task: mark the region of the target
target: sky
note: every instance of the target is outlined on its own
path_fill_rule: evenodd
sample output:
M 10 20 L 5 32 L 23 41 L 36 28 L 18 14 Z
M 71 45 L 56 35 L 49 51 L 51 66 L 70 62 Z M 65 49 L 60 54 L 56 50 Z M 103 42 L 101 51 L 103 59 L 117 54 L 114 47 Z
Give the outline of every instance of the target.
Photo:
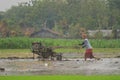
M 0 0 L 0 11 L 5 11 L 9 9 L 13 6 L 17 6 L 18 4 L 19 3 L 23 2 L 27 2 L 31 0 Z

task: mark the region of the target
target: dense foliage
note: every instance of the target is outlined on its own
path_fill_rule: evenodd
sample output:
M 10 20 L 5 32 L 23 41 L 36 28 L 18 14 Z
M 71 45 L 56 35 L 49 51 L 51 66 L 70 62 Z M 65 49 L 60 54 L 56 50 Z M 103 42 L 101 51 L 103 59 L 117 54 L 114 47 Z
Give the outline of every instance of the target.
M 63 47 L 68 48 L 80 48 L 80 45 L 78 45 L 82 43 L 82 40 L 76 39 L 52 39 L 46 38 L 48 39 L 43 38 L 45 39 L 41 38 L 26 38 L 20 37 L 18 38 L 1 38 L 0 41 L 0 49 L 30 49 L 31 47 L 32 42 L 42 42 L 43 45 L 47 47 L 51 47 L 56 48 L 61 47 L 65 48 Z M 91 39 L 90 42 L 94 48 L 120 48 L 120 43 L 119 45 L 120 39 L 114 40 L 116 39 L 111 40 L 99 39 Z
M 20 2 L 19 6 L 14 6 L 10 9 L 5 12 L 0 12 L 0 36 L 5 37 L 9 35 L 10 36 L 29 36 L 30 34 L 39 30 L 45 26 L 53 30 L 62 33 L 60 34 L 68 35 L 72 37 L 79 37 L 81 28 L 83 28 L 87 30 L 90 29 L 118 29 L 120 25 L 120 0 L 30 0 L 29 2 L 21 3 Z

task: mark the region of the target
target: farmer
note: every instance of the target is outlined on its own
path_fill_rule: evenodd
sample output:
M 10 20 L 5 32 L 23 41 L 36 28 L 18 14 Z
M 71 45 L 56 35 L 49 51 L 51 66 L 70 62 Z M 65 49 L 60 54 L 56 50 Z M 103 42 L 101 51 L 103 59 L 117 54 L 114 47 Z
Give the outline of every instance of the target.
M 85 53 L 84 58 L 86 62 L 87 58 L 91 58 L 90 59 L 94 58 L 98 60 L 100 59 L 93 56 L 93 54 L 92 47 L 88 39 L 87 40 L 87 35 L 86 34 L 82 34 L 82 38 L 84 39 L 83 43 L 79 45 L 82 45 L 82 48 L 86 48 L 86 49 Z

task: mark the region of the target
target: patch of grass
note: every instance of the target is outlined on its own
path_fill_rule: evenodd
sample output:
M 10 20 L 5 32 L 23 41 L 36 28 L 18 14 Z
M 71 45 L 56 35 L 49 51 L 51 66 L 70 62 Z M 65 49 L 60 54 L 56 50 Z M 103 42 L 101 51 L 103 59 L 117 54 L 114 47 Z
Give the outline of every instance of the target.
M 78 49 L 72 48 L 58 48 L 60 49 L 55 49 L 56 52 L 67 53 L 84 53 L 85 51 L 85 49 L 83 48 L 76 48 Z M 120 49 L 118 48 L 93 48 L 94 53 L 120 53 Z
M 119 80 L 120 78 L 120 76 L 116 75 L 102 76 L 88 76 L 74 75 L 45 75 L 41 76 L 0 76 L 0 80 Z
M 5 57 L 3 58 L 12 57 L 28 57 L 32 56 L 32 53 L 30 49 L 1 49 L 0 52 L 0 58 Z
M 56 49 L 53 51 L 60 53 L 79 53 L 84 52 L 84 49 L 80 49 L 70 48 L 58 48 L 60 49 Z
M 1 49 L 0 52 L 0 58 L 5 57 L 3 58 L 10 57 L 32 57 L 32 53 L 30 49 Z M 55 51 L 53 52 L 60 53 L 78 53 L 83 54 L 85 51 L 85 49 L 81 49 L 77 48 L 78 49 L 74 48 L 58 48 L 53 50 Z M 116 54 L 120 53 L 119 50 L 120 52 L 119 48 L 95 48 L 93 49 L 94 53 L 98 53 L 107 54 L 105 53 L 110 54 Z
M 94 52 L 97 52 L 100 53 L 98 52 L 103 53 L 120 53 L 120 48 L 94 48 L 94 50 L 93 48 Z

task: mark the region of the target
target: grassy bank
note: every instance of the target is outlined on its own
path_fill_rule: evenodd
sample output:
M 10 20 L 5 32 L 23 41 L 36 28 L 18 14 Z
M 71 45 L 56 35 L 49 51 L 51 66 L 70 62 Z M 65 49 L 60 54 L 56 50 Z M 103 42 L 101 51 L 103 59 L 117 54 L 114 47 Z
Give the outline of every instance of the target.
M 31 57 L 32 55 L 32 53 L 30 49 L 0 49 L 0 58 L 3 57 Z M 95 54 L 98 53 L 100 53 L 102 55 L 107 54 L 112 55 L 110 54 L 115 55 L 119 53 L 120 53 L 120 52 L 119 48 L 95 48 L 93 49 Z M 85 50 L 86 49 L 82 49 L 70 48 L 58 48 L 53 50 L 55 51 L 53 52 L 60 53 L 74 53 L 72 54 L 76 53 L 83 54 Z
M 2 58 L 11 57 L 31 57 L 32 55 L 31 50 L 29 49 L 0 49 L 0 58 L 4 57 Z

